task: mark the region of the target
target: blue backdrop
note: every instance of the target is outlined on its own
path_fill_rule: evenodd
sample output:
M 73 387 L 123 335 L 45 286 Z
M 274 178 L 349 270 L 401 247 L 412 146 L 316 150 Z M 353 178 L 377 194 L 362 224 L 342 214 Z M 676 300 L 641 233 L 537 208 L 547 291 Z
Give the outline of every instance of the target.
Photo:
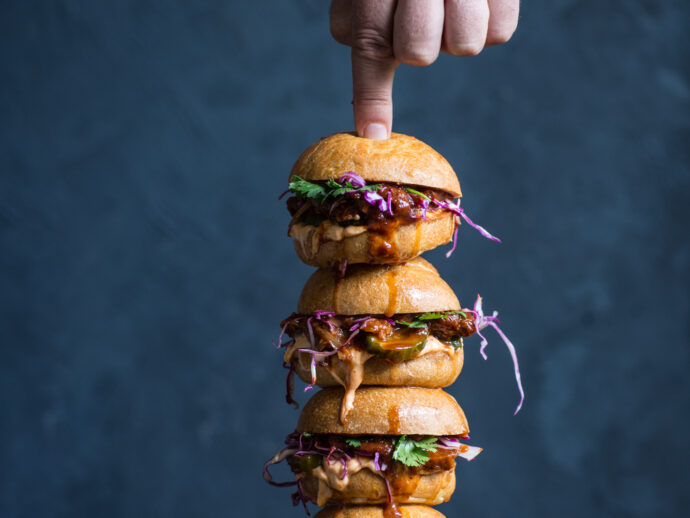
M 283 403 L 284 374 L 279 353 L 271 346 L 280 320 L 291 312 L 310 269 L 299 262 L 286 235 L 288 214 L 277 197 L 298 154 L 320 136 L 352 128 L 349 50 L 329 39 L 326 2 L 321 0 L 156 2 L 138 0 L 107 2 L 22 0 L 0 3 L 0 517 L 127 516 L 186 517 L 191 516 L 298 517 L 286 490 L 270 488 L 261 480 L 261 468 L 296 422 L 297 412 Z M 690 163 L 690 48 L 687 26 L 690 4 L 681 0 L 535 0 L 524 3 L 519 29 L 512 42 L 467 60 L 443 56 L 430 69 L 399 68 L 395 88 L 395 130 L 421 137 L 444 154 L 459 172 L 468 214 L 504 239 L 498 246 L 464 227 L 458 252 L 448 261 L 440 250 L 427 255 L 467 306 L 480 291 L 487 309 L 500 309 L 504 328 L 518 346 L 527 398 L 522 413 L 512 416 L 517 397 L 508 352 L 494 336 L 484 363 L 475 338 L 466 342 L 466 368 L 450 391 L 468 412 L 473 442 L 486 450 L 473 464 L 459 464 L 456 497 L 440 509 L 450 517 L 672 517 L 690 509 L 689 407 Z

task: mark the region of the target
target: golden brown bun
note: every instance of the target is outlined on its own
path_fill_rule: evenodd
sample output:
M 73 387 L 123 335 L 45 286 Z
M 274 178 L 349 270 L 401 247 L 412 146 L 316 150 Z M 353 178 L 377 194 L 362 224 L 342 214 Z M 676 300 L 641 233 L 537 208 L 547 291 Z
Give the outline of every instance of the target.
M 341 315 L 382 314 L 390 316 L 395 314 L 458 310 L 462 307 L 451 288 L 446 284 L 432 265 L 421 257 L 400 265 L 354 265 L 347 268 L 347 273 L 344 279 L 336 283 L 332 272 L 328 269 L 320 269 L 309 278 L 303 290 L 298 303 L 298 312 L 304 314 L 312 313 L 317 310 L 331 311 Z
M 462 369 L 464 358 L 464 353 L 461 347 L 452 356 L 442 351 L 438 351 L 422 355 L 414 359 L 398 363 L 392 363 L 386 360 L 374 357 L 368 360 L 364 365 L 363 385 L 404 386 L 410 386 L 432 388 L 441 388 L 449 386 L 456 380 Z M 340 384 L 327 368 L 317 364 L 317 384 L 321 387 L 339 386 Z M 349 364 L 340 360 L 336 355 L 331 361 L 336 375 L 342 379 L 346 379 L 349 371 Z M 308 362 L 295 361 L 297 375 L 306 383 L 311 383 L 311 375 Z
M 373 140 L 359 137 L 352 133 L 337 133 L 320 140 L 304 151 L 292 168 L 290 175 L 313 181 L 337 179 L 347 172 L 354 172 L 367 181 L 396 183 L 428 187 L 446 191 L 457 197 L 461 196 L 460 186 L 456 175 L 449 163 L 437 152 L 426 144 L 411 136 L 395 133 L 387 140 Z
M 318 503 L 358 504 L 382 504 L 387 502 L 387 493 L 384 478 L 365 469 L 351 476 L 348 485 L 341 491 L 332 490 L 332 496 L 325 502 Z M 456 483 L 454 469 L 420 476 L 417 487 L 411 486 L 412 493 L 408 495 L 394 493 L 393 499 L 397 502 L 430 505 L 437 505 L 448 501 L 454 492 Z M 302 480 L 302 488 L 305 495 L 314 501 L 318 502 L 319 479 L 313 476 L 310 471 Z
M 361 387 L 356 391 L 353 408 L 344 425 L 339 419 L 344 390 L 339 387 L 331 387 L 320 390 L 306 404 L 299 418 L 296 431 L 321 434 L 374 435 L 465 435 L 469 433 L 469 427 L 464 413 L 453 397 L 440 389 L 401 387 Z
M 330 506 L 325 508 L 318 513 L 314 518 L 384 518 L 384 508 L 381 506 L 363 506 Z M 430 507 L 422 505 L 397 505 L 398 508 L 402 514 L 403 518 L 445 518 L 444 515 Z
M 425 220 L 401 225 L 385 238 L 385 242 L 391 245 L 391 251 L 382 256 L 377 250 L 380 250 L 381 237 L 367 230 L 361 233 L 338 240 L 324 240 L 323 235 L 327 228 L 323 223 L 320 227 L 311 226 L 305 227 L 305 231 L 298 234 L 291 231 L 296 252 L 301 260 L 308 265 L 320 267 L 327 267 L 345 259 L 350 264 L 366 263 L 373 264 L 392 264 L 407 261 L 424 252 L 445 244 L 451 241 L 456 225 L 454 214 L 448 211 L 439 211 L 435 217 L 430 216 Z

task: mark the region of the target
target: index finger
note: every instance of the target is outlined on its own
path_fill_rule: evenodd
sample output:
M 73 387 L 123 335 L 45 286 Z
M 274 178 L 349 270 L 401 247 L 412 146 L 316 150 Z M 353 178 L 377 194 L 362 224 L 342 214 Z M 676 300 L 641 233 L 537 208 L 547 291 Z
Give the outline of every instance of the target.
M 392 39 L 395 4 L 395 0 L 352 0 L 352 52 L 353 102 L 355 127 L 359 136 L 376 139 L 388 139 L 392 125 L 392 91 L 395 69 L 398 64 L 394 55 Z

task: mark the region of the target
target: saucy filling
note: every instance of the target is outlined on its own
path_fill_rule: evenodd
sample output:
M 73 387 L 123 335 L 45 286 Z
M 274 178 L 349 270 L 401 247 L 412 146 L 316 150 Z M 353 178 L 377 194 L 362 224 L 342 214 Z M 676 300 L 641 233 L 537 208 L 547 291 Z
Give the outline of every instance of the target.
M 285 347 L 285 365 L 288 369 L 286 402 L 295 404 L 292 395 L 294 388 L 294 372 L 298 365 L 311 373 L 311 386 L 317 383 L 317 366 L 323 366 L 345 390 L 340 416 L 341 422 L 345 423 L 354 405 L 355 390 L 363 383 L 365 362 L 374 357 L 394 363 L 412 360 L 424 354 L 440 351 L 453 355 L 463 344 L 462 339 L 476 332 L 475 319 L 472 310 L 395 315 L 391 318 L 376 316 L 338 316 L 332 313 L 318 311 L 311 315 L 293 314 L 281 323 L 283 334 L 287 334 L 291 339 L 281 345 Z
M 295 195 L 287 200 L 288 209 L 292 216 L 288 234 L 303 246 L 311 247 L 311 254 L 316 255 L 322 241 L 337 241 L 368 231 L 370 236 L 369 252 L 374 262 L 399 262 L 401 258 L 393 239 L 396 230 L 402 224 L 416 222 L 416 244 L 421 237 L 420 226 L 422 220 L 440 216 L 447 211 L 454 214 L 453 248 L 445 255 L 450 256 L 456 247 L 458 226 L 461 219 L 480 232 L 484 237 L 496 241 L 501 241 L 468 218 L 458 202 L 453 202 L 453 195 L 440 190 L 421 187 L 416 188 L 388 183 L 368 183 L 360 176 L 352 172 L 346 172 L 338 180 L 330 179 L 326 181 L 308 181 L 296 176 L 291 177 L 288 189 L 278 199 L 289 193 Z M 412 258 L 420 252 L 416 245 Z
M 476 331 L 474 315 L 468 310 L 417 314 L 399 314 L 389 318 L 377 316 L 345 316 L 319 312 L 314 315 L 302 315 L 294 313 L 281 322 L 282 331 L 293 339 L 300 335 L 308 337 L 312 349 L 316 351 L 331 351 L 351 347 L 355 347 L 394 362 L 406 361 L 419 355 L 423 350 L 428 337 L 432 336 L 440 341 L 457 348 L 462 346 L 462 338 L 470 336 Z
M 361 225 L 376 229 L 384 225 L 408 223 L 427 218 L 427 214 L 445 210 L 435 204 L 430 204 L 429 200 L 449 201 L 453 197 L 442 191 L 420 187 L 415 189 L 389 184 L 377 184 L 376 190 L 368 191 L 350 191 L 331 198 L 307 198 L 297 195 L 287 199 L 287 207 L 295 223 L 319 226 L 323 221 L 328 220 L 340 226 Z M 366 199 L 372 191 L 382 199 L 381 204 L 373 204 Z
M 330 457 L 317 453 L 294 456 L 287 461 L 294 472 L 308 472 L 322 465 L 327 457 L 329 463 L 357 456 L 375 459 L 380 472 L 390 477 L 426 474 L 453 469 L 455 465 L 455 459 L 459 454 L 461 449 L 469 447 L 460 444 L 455 448 L 439 448 L 435 437 L 419 436 L 379 436 L 357 437 L 333 434 L 313 435 L 306 438 L 302 437 L 302 444 L 307 451 L 311 449 L 328 453 L 333 452 Z M 404 444 L 399 441 L 402 437 Z M 403 459 L 398 461 L 396 457 Z
M 455 458 L 459 456 L 471 461 L 482 449 L 459 442 L 466 437 L 450 436 L 347 436 L 332 434 L 299 434 L 295 432 L 286 438 L 286 448 L 265 464 L 264 477 L 269 483 L 277 486 L 296 485 L 298 490 L 293 497 L 295 505 L 300 501 L 305 504 L 316 499 L 317 506 L 326 504 L 333 494 L 346 489 L 352 476 L 365 469 L 382 478 L 385 484 L 390 513 L 395 512 L 395 503 L 407 501 L 412 498 L 421 476 L 451 472 L 455 467 Z M 295 482 L 274 483 L 267 467 L 287 459 L 287 461 L 296 478 Z M 304 494 L 302 485 L 306 476 L 318 480 L 318 494 Z M 446 482 L 441 482 L 438 491 L 445 487 Z

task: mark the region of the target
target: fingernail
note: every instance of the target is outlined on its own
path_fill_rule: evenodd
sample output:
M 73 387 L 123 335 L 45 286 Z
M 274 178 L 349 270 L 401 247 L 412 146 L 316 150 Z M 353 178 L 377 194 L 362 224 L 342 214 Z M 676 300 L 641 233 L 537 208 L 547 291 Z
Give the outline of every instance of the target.
M 388 132 L 386 126 L 380 123 L 369 123 L 364 129 L 363 135 L 365 138 L 377 140 L 386 140 L 388 137 Z

